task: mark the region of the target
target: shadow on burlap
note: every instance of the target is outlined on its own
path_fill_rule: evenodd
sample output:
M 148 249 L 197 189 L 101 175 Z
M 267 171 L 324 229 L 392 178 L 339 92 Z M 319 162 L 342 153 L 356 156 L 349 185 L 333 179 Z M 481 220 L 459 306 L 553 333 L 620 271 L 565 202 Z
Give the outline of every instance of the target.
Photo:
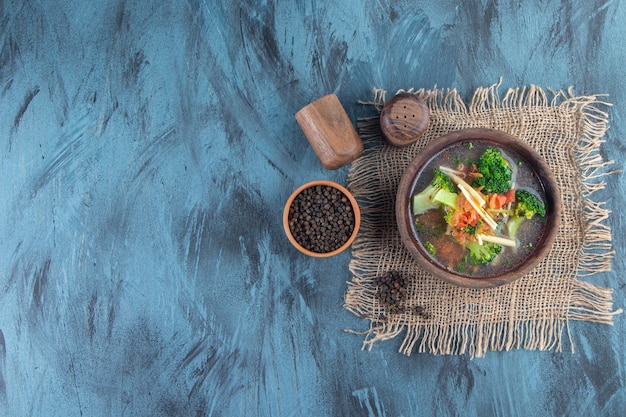
M 362 221 L 360 232 L 352 247 L 350 270 L 352 274 L 345 297 L 345 309 L 370 322 L 369 329 L 363 332 L 349 331 L 364 335 L 363 348 L 370 349 L 375 342 L 403 336 L 399 351 L 408 355 L 415 351 L 437 354 L 467 354 L 473 357 L 483 357 L 487 351 L 519 349 L 562 351 L 564 330 L 569 334 L 568 321 L 575 320 L 612 324 L 614 315 L 620 312 L 613 309 L 612 290 L 581 281 L 583 277 L 610 270 L 614 251 L 611 244 L 611 229 L 604 223 L 610 214 L 604 203 L 592 200 L 592 193 L 604 187 L 603 176 L 613 173 L 608 170 L 613 161 L 604 161 L 599 152 L 608 124 L 608 114 L 600 108 L 609 106 L 600 95 L 575 97 L 570 91 L 551 91 L 550 96 L 542 89 L 535 86 L 510 89 L 501 97 L 497 85 L 476 90 L 469 104 L 463 101 L 456 90 L 407 90 L 426 100 L 431 112 L 430 126 L 417 143 L 402 149 L 387 145 L 382 138 L 377 117 L 360 120 L 359 129 L 366 146 L 364 154 L 349 167 L 348 186 L 361 205 Z M 495 128 L 516 136 L 530 145 L 544 158 L 554 174 L 561 193 L 563 208 L 560 228 L 553 248 L 540 265 L 528 274 L 510 285 L 489 289 L 472 289 L 457 287 L 437 279 L 420 268 L 403 246 L 395 222 L 395 195 L 401 176 L 412 159 L 426 144 L 452 131 L 474 127 Z M 396 271 L 409 278 L 405 313 L 388 315 L 377 300 L 374 279 L 387 271 Z M 375 89 L 373 101 L 363 103 L 374 106 L 380 111 L 385 101 L 386 91 Z

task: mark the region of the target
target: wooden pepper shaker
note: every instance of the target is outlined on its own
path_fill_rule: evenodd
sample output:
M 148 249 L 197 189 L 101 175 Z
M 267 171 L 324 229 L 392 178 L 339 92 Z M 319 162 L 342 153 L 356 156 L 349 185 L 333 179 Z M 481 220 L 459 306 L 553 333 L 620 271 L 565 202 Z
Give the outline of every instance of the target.
M 396 146 L 407 146 L 417 141 L 427 128 L 430 120 L 430 113 L 425 101 L 410 93 L 400 93 L 395 96 L 385 104 L 380 115 L 380 124 L 382 133 L 389 143 Z
M 326 169 L 337 169 L 351 162 L 360 156 L 364 149 L 363 144 L 356 130 L 336 95 L 331 93 L 307 105 L 297 112 L 295 117 L 317 156 Z

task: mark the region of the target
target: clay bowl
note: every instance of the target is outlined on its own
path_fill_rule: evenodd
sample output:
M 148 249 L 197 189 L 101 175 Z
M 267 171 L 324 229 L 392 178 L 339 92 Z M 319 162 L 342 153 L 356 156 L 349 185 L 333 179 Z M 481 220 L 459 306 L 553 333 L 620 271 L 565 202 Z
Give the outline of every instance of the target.
M 360 226 L 361 217 L 359 207 L 354 197 L 346 188 L 335 182 L 326 180 L 315 180 L 304 184 L 297 188 L 289 197 L 284 207 L 283 216 L 283 226 L 288 239 L 296 249 L 305 254 L 314 257 L 322 258 L 334 256 L 342 252 L 352 244 L 358 233 Z M 303 246 L 293 234 L 290 224 L 290 220 L 297 221 L 290 218 L 290 209 L 296 198 L 305 190 L 316 186 L 327 187 L 331 187 L 341 192 L 341 194 L 347 198 L 353 217 L 352 230 L 345 242 L 335 249 L 326 252 L 316 251 Z M 332 223 L 332 219 L 327 222 Z M 326 220 L 328 218 L 325 213 Z
M 403 244 L 418 264 L 433 276 L 458 286 L 473 288 L 486 288 L 495 287 L 511 283 L 529 272 L 541 262 L 551 249 L 558 230 L 562 209 L 559 191 L 553 175 L 543 158 L 528 145 L 515 137 L 500 131 L 477 128 L 452 132 L 433 141 L 422 150 L 409 165 L 400 181 L 396 198 L 396 220 Z M 513 266 L 482 277 L 468 276 L 442 266 L 433 259 L 421 242 L 417 231 L 410 204 L 411 196 L 422 189 L 423 182 L 417 187 L 421 173 L 433 176 L 429 163 L 439 156 L 444 156 L 453 149 L 459 150 L 460 143 L 470 149 L 469 143 L 499 148 L 506 154 L 513 154 L 520 158 L 519 166 L 525 165 L 524 172 L 529 173 L 528 177 L 541 188 L 545 194 L 546 212 L 545 221 L 538 241 L 530 248 L 524 249 L 524 254 Z

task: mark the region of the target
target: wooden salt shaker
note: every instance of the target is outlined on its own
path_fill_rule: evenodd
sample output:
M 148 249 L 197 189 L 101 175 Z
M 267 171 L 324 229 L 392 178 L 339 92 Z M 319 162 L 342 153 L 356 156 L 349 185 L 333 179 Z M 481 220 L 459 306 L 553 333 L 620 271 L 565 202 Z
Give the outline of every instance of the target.
M 406 146 L 416 142 L 428 127 L 430 117 L 430 113 L 425 101 L 410 93 L 400 93 L 387 102 L 384 106 L 380 116 L 380 124 L 382 133 L 389 143 L 396 146 Z
M 295 117 L 317 156 L 326 169 L 337 169 L 353 161 L 361 155 L 364 148 L 361 139 L 336 95 L 331 93 L 307 105 L 297 112 Z

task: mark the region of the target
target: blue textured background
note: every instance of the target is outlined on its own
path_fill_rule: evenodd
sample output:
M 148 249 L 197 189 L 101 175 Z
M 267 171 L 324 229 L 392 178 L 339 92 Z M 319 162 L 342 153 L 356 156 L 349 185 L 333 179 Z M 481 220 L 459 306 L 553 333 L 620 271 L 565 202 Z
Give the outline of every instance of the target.
M 534 6 L 522 1 L 303 1 L 228 2 L 204 1 L 0 1 L 0 416 L 367 416 L 500 415 L 619 416 L 626 410 L 626 334 L 622 314 L 613 326 L 574 322 L 570 326 L 575 354 L 531 351 L 489 352 L 484 359 L 397 354 L 399 340 L 380 343 L 370 352 L 360 351 L 362 337 L 344 333 L 344 328 L 364 329 L 367 324 L 342 309 L 349 253 L 327 260 L 305 258 L 290 247 L 282 231 L 281 210 L 286 197 L 302 182 L 320 178 L 345 182 L 346 170 L 323 170 L 292 116 L 299 108 L 323 95 L 336 92 L 353 120 L 372 111 L 356 101 L 371 98 L 371 88 L 454 87 L 467 99 L 475 88 L 503 80 L 501 89 L 532 84 L 558 89 L 573 86 L 575 94 L 609 93 L 611 126 L 602 152 L 622 169 L 626 152 L 625 125 L 626 3 L 618 1 L 543 1 Z M 589 283 L 615 288 L 615 307 L 624 307 L 624 176 L 612 175 L 595 199 L 608 201 L 617 254 L 612 271 L 588 278 Z

